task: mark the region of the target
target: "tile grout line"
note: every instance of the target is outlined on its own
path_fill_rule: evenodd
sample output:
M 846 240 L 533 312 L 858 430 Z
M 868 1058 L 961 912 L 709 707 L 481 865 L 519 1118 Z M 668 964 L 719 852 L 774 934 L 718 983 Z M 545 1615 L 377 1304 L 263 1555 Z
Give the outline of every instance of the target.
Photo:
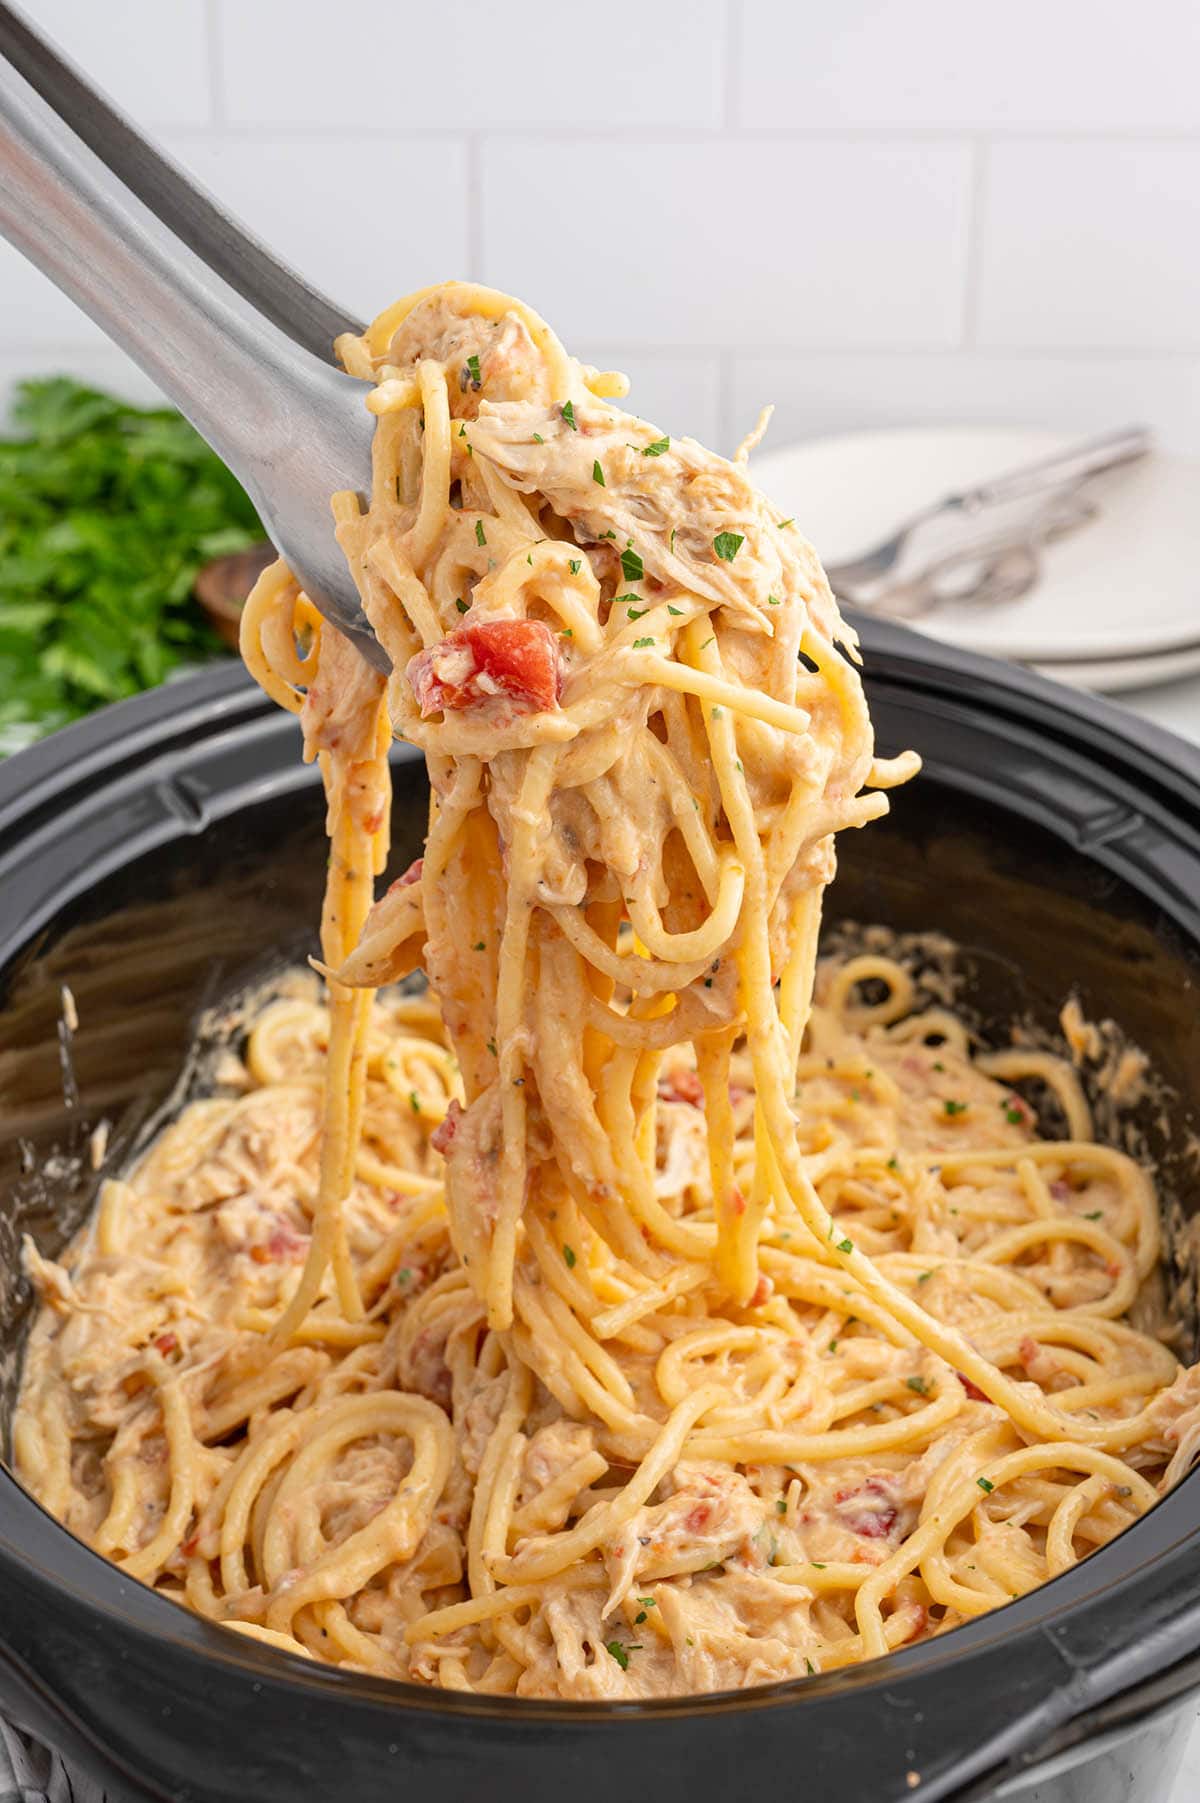
M 722 107 L 722 130 L 725 135 L 736 128 L 739 116 L 739 96 L 743 35 L 742 0 L 726 0 L 724 15 L 725 50 L 721 99 Z
M 983 242 L 986 220 L 986 193 L 989 168 L 990 146 L 986 137 L 980 136 L 972 144 L 962 316 L 961 321 L 961 349 L 972 350 L 977 348 Z
M 212 125 L 220 129 L 227 128 L 227 114 L 221 53 L 222 43 L 222 34 L 219 10 L 220 0 L 204 0 L 204 23 L 205 39 L 208 62 L 208 82 L 209 104 Z
M 468 279 L 480 282 L 484 280 L 483 263 L 484 234 L 483 225 L 483 137 L 473 131 L 467 138 L 467 184 L 466 205 L 467 273 Z

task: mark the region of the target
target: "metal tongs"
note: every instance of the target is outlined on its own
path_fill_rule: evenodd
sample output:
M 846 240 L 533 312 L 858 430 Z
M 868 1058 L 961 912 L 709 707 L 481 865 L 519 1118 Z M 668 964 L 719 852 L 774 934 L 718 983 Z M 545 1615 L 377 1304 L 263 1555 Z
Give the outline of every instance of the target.
M 335 366 L 332 348 L 336 335 L 363 327 L 293 273 L 154 147 L 10 6 L 0 6 L 0 230 L 110 335 L 176 404 L 243 483 L 273 541 L 322 613 L 383 670 L 391 668 L 366 619 L 335 536 L 329 498 L 341 488 L 369 492 L 372 418 L 365 408 L 365 387 Z

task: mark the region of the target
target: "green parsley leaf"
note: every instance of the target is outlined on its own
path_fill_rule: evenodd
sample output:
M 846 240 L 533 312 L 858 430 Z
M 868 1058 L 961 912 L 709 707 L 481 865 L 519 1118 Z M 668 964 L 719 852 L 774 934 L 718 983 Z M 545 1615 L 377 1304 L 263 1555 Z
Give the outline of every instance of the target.
M 604 475 L 598 458 L 593 464 L 592 478 L 593 482 L 601 486 L 606 486 Z
M 894 1172 L 899 1170 L 899 1162 L 896 1156 L 892 1154 L 887 1161 L 887 1168 Z
M 853 1243 L 849 1238 L 845 1238 L 838 1242 L 837 1249 L 844 1254 L 848 1254 L 854 1250 Z
M 578 429 L 575 416 L 573 402 L 569 401 L 561 407 L 561 414 L 564 421 L 573 431 Z
M 568 1245 L 564 1245 L 563 1250 L 564 1259 L 568 1268 L 573 1269 L 577 1261 L 575 1252 L 572 1247 Z
M 670 615 L 678 617 L 682 617 L 684 610 L 676 607 L 674 605 L 668 604 L 667 610 Z
M 212 560 L 256 548 L 266 538 L 253 507 L 237 481 L 180 415 L 165 406 L 144 411 L 64 377 L 18 383 L 12 412 L 13 430 L 0 441 L 0 757 L 97 707 L 157 685 L 179 666 L 214 659 L 224 648 L 191 594 L 197 573 Z
M 582 567 L 582 559 L 568 560 L 568 566 L 569 572 L 573 575 L 578 575 Z
M 672 528 L 669 540 L 669 547 L 671 552 L 674 552 L 677 528 Z
M 475 535 L 477 544 L 481 547 L 487 543 L 482 520 L 478 519 L 475 526 Z
M 785 1498 L 777 1498 L 775 1506 L 777 1514 L 786 1515 L 788 1506 Z
M 989 1494 L 994 1491 L 995 1485 L 986 1478 L 981 1476 L 976 1480 L 978 1485 L 985 1493 Z
M 409 1095 L 411 1109 L 416 1114 L 420 1114 L 421 1111 L 418 1093 L 414 1090 L 410 1090 Z
M 944 1112 L 948 1117 L 954 1117 L 962 1114 L 967 1111 L 969 1104 L 965 1101 L 946 1099 L 943 1104 Z
M 920 1395 L 924 1396 L 928 1394 L 927 1384 L 925 1378 L 921 1376 L 913 1376 L 906 1379 L 906 1386 L 911 1390 Z
M 532 441 L 540 445 L 544 445 L 545 441 L 543 436 L 539 433 L 534 432 Z
M 1021 1108 L 1011 1103 L 1002 1103 L 1007 1124 L 1016 1125 L 1023 1124 L 1024 1118 Z
M 773 595 L 768 595 L 768 605 L 773 606 L 779 606 L 782 604 L 780 598 Z
M 744 541 L 744 535 L 727 531 L 723 531 L 717 535 L 713 542 L 713 546 L 718 558 L 723 561 L 732 562 L 737 555 Z
M 482 952 L 485 948 L 485 941 L 479 941 L 474 944 L 472 949 L 477 952 Z
M 466 438 L 466 429 L 465 424 L 460 424 L 460 428 L 458 436 L 461 438 Z
M 644 566 L 642 558 L 630 545 L 621 553 L 620 562 L 625 580 L 632 582 L 638 582 L 642 580 L 644 575 Z
M 664 453 L 670 446 L 670 436 L 664 436 L 642 449 L 643 456 L 656 457 Z
M 633 641 L 633 648 L 637 649 L 653 647 L 657 641 L 652 637 L 643 637 Z
M 824 1562 L 810 1561 L 811 1566 L 815 1569 L 822 1570 L 827 1569 Z
M 461 614 L 465 615 L 469 610 L 469 604 L 464 598 L 456 598 L 455 605 L 457 611 Z
M 492 1056 L 498 1056 L 496 1044 L 494 1039 L 489 1039 L 486 1043 L 487 1049 Z
M 919 1274 L 917 1278 L 917 1283 L 922 1284 L 926 1282 L 932 1277 L 933 1273 L 932 1271 L 926 1271 Z
M 1089 1213 L 1085 1214 L 1083 1218 L 1092 1221 L 1097 1221 L 1103 1218 L 1103 1211 L 1098 1209 Z
M 816 1668 L 810 1658 L 806 1655 L 805 1657 L 806 1671 L 808 1675 L 815 1675 L 816 1672 Z
M 471 384 L 477 391 L 481 386 L 481 372 L 478 354 L 471 354 L 466 361 L 466 366 Z
M 606 1643 L 606 1650 L 618 1664 L 623 1671 L 628 1670 L 629 1658 L 629 1650 L 626 1645 L 615 1639 Z
M 794 516 L 789 517 L 789 518 L 777 523 L 777 529 L 782 530 L 794 524 Z

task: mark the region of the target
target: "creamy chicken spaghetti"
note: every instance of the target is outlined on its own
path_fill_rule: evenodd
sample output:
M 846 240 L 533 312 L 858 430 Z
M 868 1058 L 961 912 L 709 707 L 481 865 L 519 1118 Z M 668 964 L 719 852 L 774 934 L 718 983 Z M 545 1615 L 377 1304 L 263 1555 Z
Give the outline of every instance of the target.
M 920 994 L 906 965 L 872 950 L 816 964 L 819 919 L 837 831 L 876 819 L 917 760 L 876 758 L 854 648 L 812 550 L 750 484 L 747 442 L 729 463 L 620 409 L 624 379 L 579 365 L 530 309 L 495 291 L 452 282 L 407 298 L 338 349 L 376 417 L 372 494 L 335 497 L 340 540 L 393 674 L 386 683 L 318 615 L 282 563 L 263 576 L 244 612 L 244 656 L 268 694 L 296 713 L 324 776 L 332 853 L 321 932 L 325 990 L 298 978 L 258 1009 L 220 1086 L 168 1125 L 57 1264 L 26 1250 L 43 1305 L 29 1345 L 14 1438 L 19 1474 L 50 1510 L 121 1568 L 217 1623 L 314 1659 L 480 1694 L 615 1699 L 733 1689 L 851 1665 L 970 1619 L 1051 1578 L 1135 1521 L 1186 1469 L 1200 1440 L 1200 1382 L 1147 1327 L 1145 1295 L 1159 1262 L 1159 1205 L 1148 1173 L 1098 1139 L 1071 1060 L 1017 1046 L 983 1051 L 954 1012 Z M 374 901 L 387 859 L 392 735 L 424 751 L 432 790 L 425 855 Z M 1051 1096 L 1066 1136 L 1043 1137 L 1031 1103 Z

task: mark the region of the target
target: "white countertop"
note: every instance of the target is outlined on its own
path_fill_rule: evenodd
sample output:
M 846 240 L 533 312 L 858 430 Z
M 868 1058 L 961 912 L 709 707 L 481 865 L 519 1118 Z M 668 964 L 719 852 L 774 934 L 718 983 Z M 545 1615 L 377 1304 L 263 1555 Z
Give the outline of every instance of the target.
M 1145 690 L 1131 691 L 1113 698 L 1119 704 L 1195 743 L 1200 743 L 1200 677 L 1191 677 L 1179 682 Z

